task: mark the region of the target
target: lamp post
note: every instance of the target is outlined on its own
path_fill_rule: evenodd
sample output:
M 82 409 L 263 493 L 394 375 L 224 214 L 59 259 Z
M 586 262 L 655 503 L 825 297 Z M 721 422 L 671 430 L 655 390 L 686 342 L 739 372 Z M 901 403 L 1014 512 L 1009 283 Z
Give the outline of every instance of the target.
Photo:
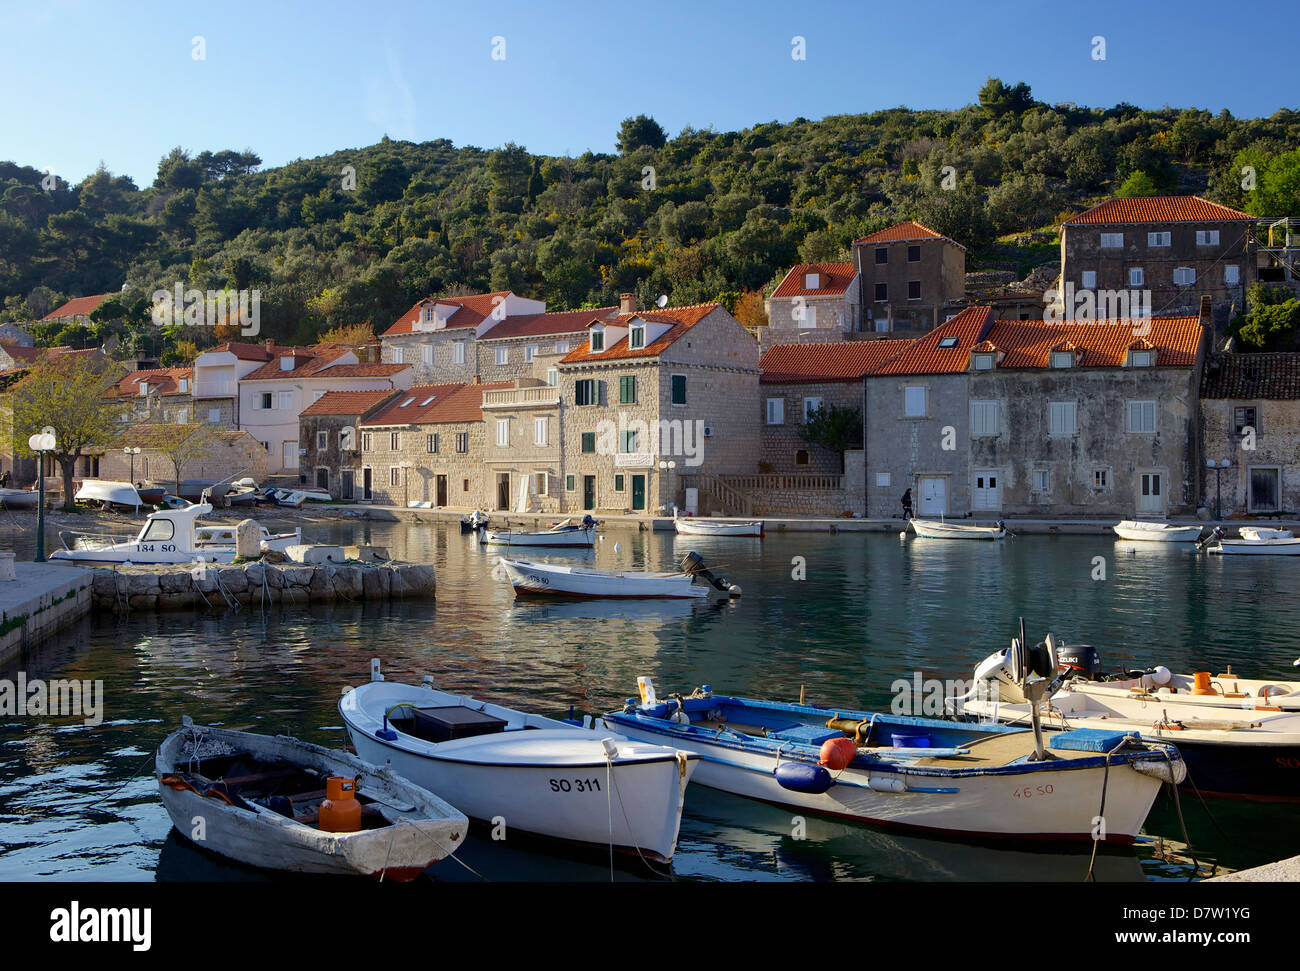
M 404 491 L 404 508 L 409 507 L 409 470 L 414 467 L 414 463 L 410 461 L 403 461 L 398 466 L 403 469 Z
M 45 496 L 44 466 L 46 453 L 54 450 L 57 444 L 54 429 L 47 426 L 39 433 L 29 437 L 29 448 L 38 456 L 38 501 L 35 562 L 45 562 L 44 522 Z
M 667 478 L 666 491 L 670 499 L 670 503 L 676 510 L 675 495 L 672 489 L 672 481 L 671 474 L 676 465 L 675 461 L 669 460 L 667 461 L 660 461 L 658 464 L 659 469 L 667 473 Z
M 1231 467 L 1231 460 L 1225 459 L 1217 462 L 1212 459 L 1207 461 L 1207 467 L 1215 470 L 1216 474 L 1216 521 L 1221 521 L 1221 473 Z
M 142 452 L 139 447 L 124 447 L 122 451 L 129 459 L 130 466 L 129 481 L 134 485 L 134 473 L 133 469 L 134 457 Z

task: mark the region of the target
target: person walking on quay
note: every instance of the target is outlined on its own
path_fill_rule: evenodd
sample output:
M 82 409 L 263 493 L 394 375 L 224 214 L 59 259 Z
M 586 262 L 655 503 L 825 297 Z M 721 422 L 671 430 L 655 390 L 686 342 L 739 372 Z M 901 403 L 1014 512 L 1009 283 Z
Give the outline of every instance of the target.
M 913 516 L 912 490 L 908 488 L 901 498 L 901 503 L 903 511 L 903 519 L 910 520 Z

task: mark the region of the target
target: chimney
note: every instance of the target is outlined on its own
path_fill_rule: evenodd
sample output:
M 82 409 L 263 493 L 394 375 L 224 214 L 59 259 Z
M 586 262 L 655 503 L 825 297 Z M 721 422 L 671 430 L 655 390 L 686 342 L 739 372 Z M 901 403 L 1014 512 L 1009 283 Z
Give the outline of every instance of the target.
M 1211 299 L 1210 295 L 1205 294 L 1200 297 L 1199 320 L 1200 325 L 1212 331 L 1213 327 Z
M 621 293 L 619 303 L 619 314 L 631 314 L 636 312 L 638 301 L 635 293 Z
M 265 342 L 265 348 L 268 353 L 274 354 L 275 350 L 275 340 L 272 338 L 267 338 Z

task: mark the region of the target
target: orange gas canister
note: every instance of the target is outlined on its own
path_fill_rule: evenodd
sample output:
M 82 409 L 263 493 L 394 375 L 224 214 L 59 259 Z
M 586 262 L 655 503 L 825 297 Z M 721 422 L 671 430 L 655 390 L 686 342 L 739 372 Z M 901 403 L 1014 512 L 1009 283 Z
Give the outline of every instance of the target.
M 1217 693 L 1211 685 L 1211 677 L 1209 672 L 1194 672 L 1193 676 L 1194 680 L 1194 686 L 1191 693 L 1194 695 L 1206 696 L 1204 695 L 1216 695 Z
M 326 799 L 320 804 L 319 815 L 319 829 L 325 832 L 346 833 L 359 831 L 361 827 L 362 806 L 355 796 L 356 780 L 352 778 L 328 777 L 326 783 Z

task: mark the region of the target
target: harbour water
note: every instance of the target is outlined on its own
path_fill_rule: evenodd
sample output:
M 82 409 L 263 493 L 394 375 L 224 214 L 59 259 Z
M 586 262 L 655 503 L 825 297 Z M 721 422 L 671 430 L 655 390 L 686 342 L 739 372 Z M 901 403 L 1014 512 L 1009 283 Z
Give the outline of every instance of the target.
M 341 746 L 346 740 L 335 708 L 341 688 L 367 677 L 369 658 L 380 657 L 389 678 L 416 680 L 429 673 L 440 687 L 552 715 L 606 711 L 634 693 L 637 675 L 652 674 L 661 694 L 708 683 L 721 692 L 794 700 L 803 686 L 813 703 L 864 708 L 889 706 L 895 680 L 968 678 L 975 663 L 1008 643 L 1022 614 L 1033 640 L 1047 633 L 1100 648 L 1104 669 L 1162 663 L 1174 669 L 1221 671 L 1229 664 L 1244 675 L 1290 680 L 1296 672 L 1300 562 L 1218 557 L 1083 536 L 1024 536 L 997 543 L 901 540 L 894 534 L 769 534 L 764 540 L 691 538 L 625 529 L 607 529 L 595 552 L 535 554 L 604 568 L 665 569 L 691 548 L 745 591 L 728 604 L 519 601 L 492 573 L 495 556 L 454 525 L 338 523 L 306 526 L 306 541 L 385 544 L 395 557 L 434 562 L 438 572 L 438 601 L 97 617 L 41 645 L 0 677 L 103 679 L 105 713 L 97 728 L 73 719 L 0 718 L 0 879 L 265 879 L 264 875 L 211 858 L 173 835 L 153 783 L 151 751 L 181 717 Z M 672 876 L 694 880 L 1081 880 L 1088 870 L 1089 853 L 938 841 L 809 817 L 802 835 L 787 811 L 692 786 Z M 1294 807 L 1184 797 L 1181 806 L 1196 859 L 1222 873 L 1300 853 Z M 609 880 L 607 859 L 573 859 L 543 847 L 496 843 L 476 833 L 457 855 L 429 871 L 438 880 Z M 1162 794 L 1137 848 L 1101 852 L 1094 873 L 1099 880 L 1186 880 L 1194 873 L 1176 805 Z M 28 532 L 0 527 L 0 543 L 30 557 Z M 616 879 L 654 878 L 640 866 L 620 863 Z

